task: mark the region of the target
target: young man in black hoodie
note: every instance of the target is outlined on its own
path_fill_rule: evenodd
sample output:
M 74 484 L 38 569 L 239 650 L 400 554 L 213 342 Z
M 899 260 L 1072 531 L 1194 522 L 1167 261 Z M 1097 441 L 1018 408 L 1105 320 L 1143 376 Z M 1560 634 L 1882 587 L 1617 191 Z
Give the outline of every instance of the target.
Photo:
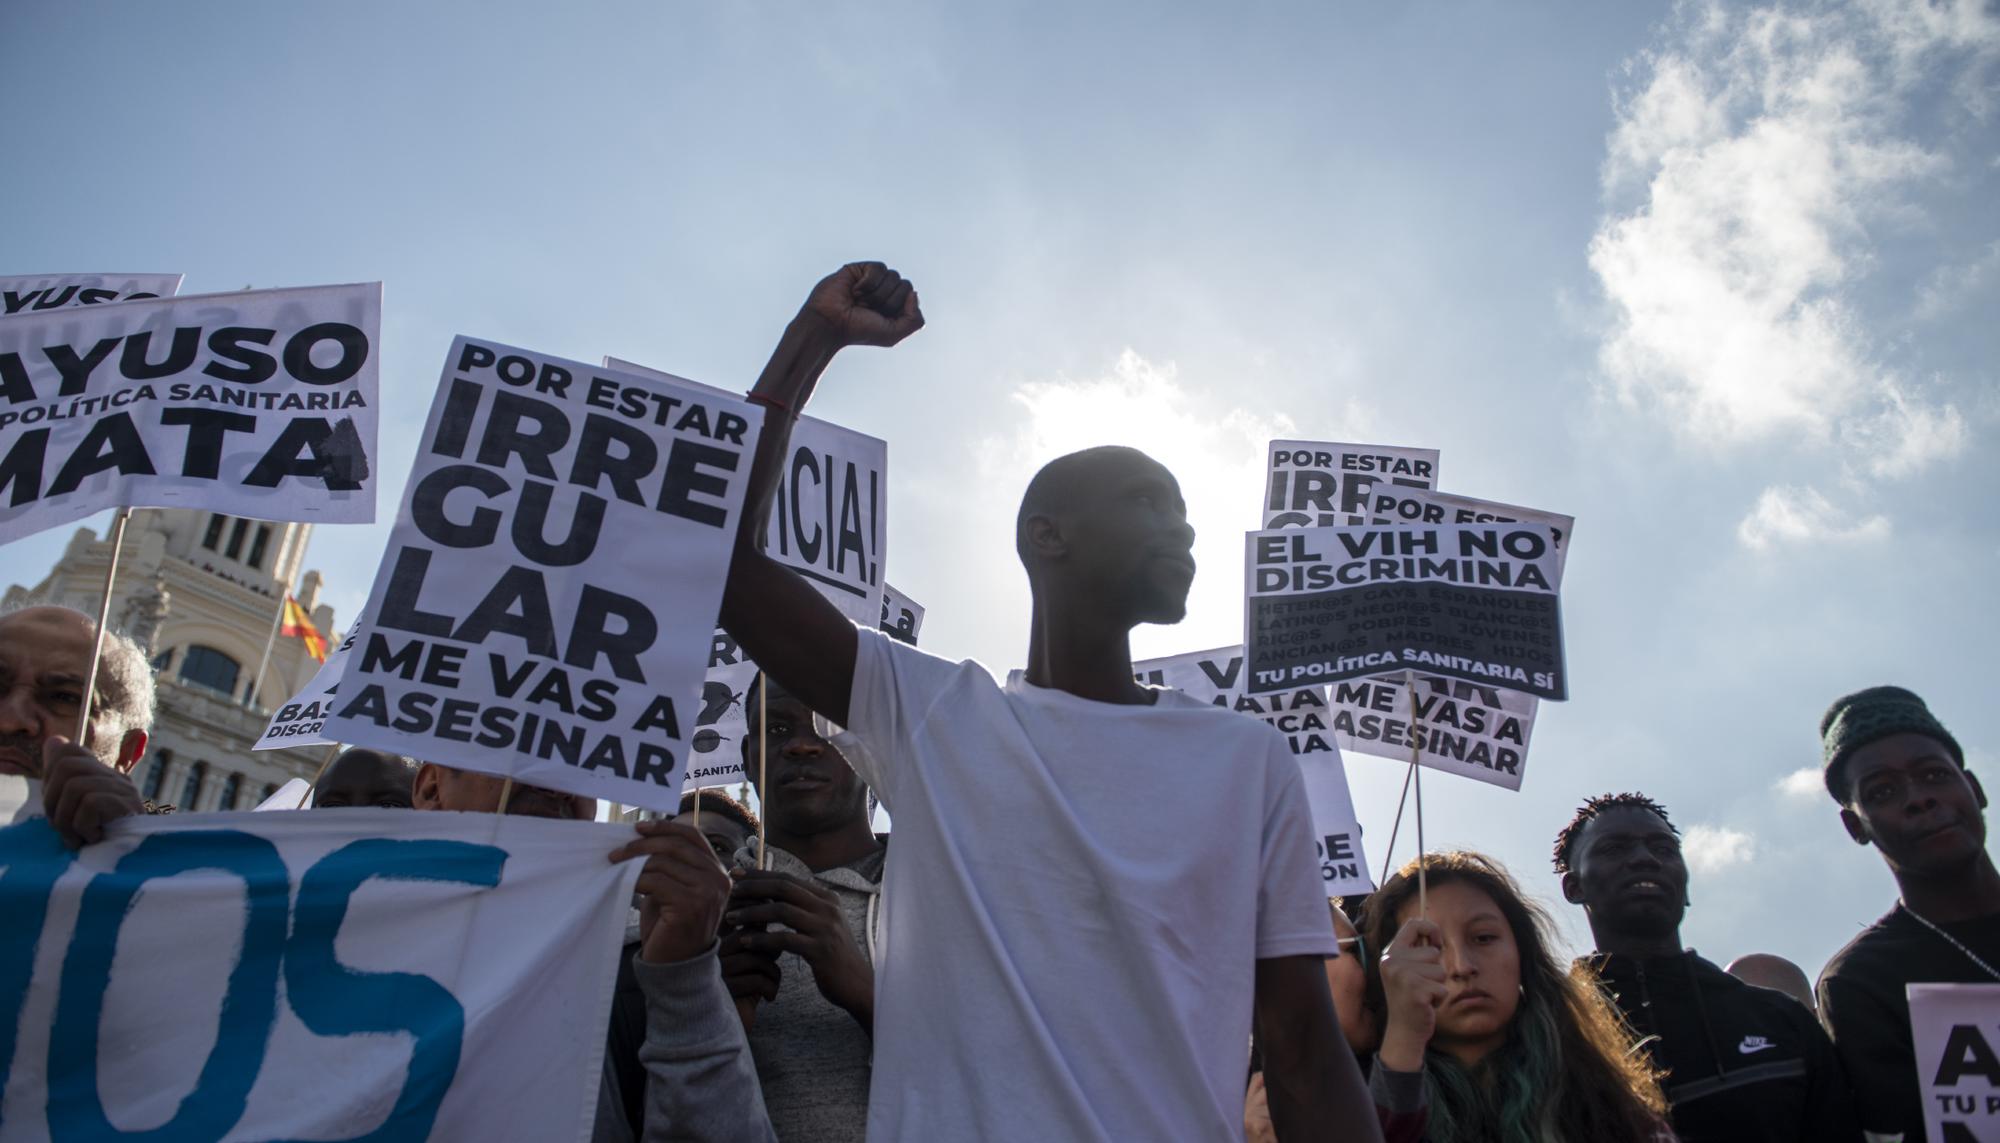
M 1817 984 L 1821 1014 L 1851 1078 L 1861 1123 L 1873 1139 L 1914 1143 L 1925 1138 L 1906 987 L 1910 983 L 2000 983 L 2000 874 L 1986 849 L 1985 796 L 1979 781 L 1965 768 L 1963 750 L 1917 695 L 1900 687 L 1873 687 L 1835 700 L 1821 720 L 1825 785 L 1841 807 L 1840 817 L 1852 841 L 1877 847 L 1901 891 L 1897 905 L 1829 960 Z
M 1686 871 L 1678 835 L 1663 807 L 1640 794 L 1617 794 L 1588 799 L 1555 841 L 1554 861 L 1566 900 L 1585 909 L 1598 952 L 1585 959 L 1601 979 L 1666 1076 L 1663 1083 L 1673 1128 L 1684 1143 L 1859 1143 L 1861 1136 L 1846 1081 L 1828 1038 L 1804 1007 L 1783 994 L 1743 983 L 1680 943 L 1679 926 L 1688 904 Z

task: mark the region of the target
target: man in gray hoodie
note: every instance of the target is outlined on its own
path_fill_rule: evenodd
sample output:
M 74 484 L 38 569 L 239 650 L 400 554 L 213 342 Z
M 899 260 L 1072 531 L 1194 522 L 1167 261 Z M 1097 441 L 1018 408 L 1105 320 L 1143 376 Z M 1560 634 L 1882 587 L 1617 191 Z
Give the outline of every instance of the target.
M 738 855 L 739 870 L 722 947 L 723 973 L 748 1027 L 750 1045 L 773 1126 L 780 1140 L 861 1143 L 866 1133 L 874 1002 L 873 940 L 886 847 L 871 831 L 865 786 L 801 701 L 766 679 L 762 695 L 754 684 L 745 697 L 750 726 L 743 739 L 744 767 L 760 797 L 766 833 L 766 870 L 758 871 L 754 842 Z M 759 734 L 765 773 L 760 775 Z

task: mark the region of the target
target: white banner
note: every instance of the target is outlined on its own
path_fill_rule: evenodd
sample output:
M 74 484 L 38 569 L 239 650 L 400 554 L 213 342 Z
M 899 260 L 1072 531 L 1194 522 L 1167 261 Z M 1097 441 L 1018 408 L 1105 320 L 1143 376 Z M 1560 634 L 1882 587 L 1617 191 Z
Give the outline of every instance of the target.
M 1246 636 L 1250 693 L 1263 693 L 1411 669 L 1560 700 L 1567 697 L 1553 539 L 1548 527 L 1524 524 L 1365 526 L 1261 531 L 1246 534 Z
M 355 809 L 321 813 L 191 814 L 120 819 L 105 842 L 71 852 L 42 820 L 0 832 L 0 1137 L 24 1142 L 145 1137 L 220 1140 L 451 1139 L 588 1140 L 612 993 L 638 861 L 612 866 L 605 857 L 631 836 L 630 827 L 507 816 Z
M 2000 1143 L 2000 984 L 1910 984 L 1906 986 L 1910 1012 L 1917 1078 L 1929 1143 Z
M 677 806 L 704 666 L 754 454 L 761 411 L 747 402 L 460 336 L 451 347 L 410 481 L 324 736 L 444 764 L 516 777 L 530 784 L 670 813 Z
M 1263 528 L 1321 527 L 1366 522 L 1370 490 L 1383 483 L 1412 488 L 1432 488 L 1436 486 L 1439 451 L 1430 449 L 1307 441 L 1273 440 L 1268 446 L 1266 491 L 1263 509 Z
M 1253 696 L 1245 692 L 1243 647 L 1235 646 L 1135 662 L 1134 675 L 1142 683 L 1179 689 L 1200 700 L 1261 719 L 1284 733 L 1299 763 L 1314 824 L 1321 870 L 1330 897 L 1366 893 L 1375 889 L 1361 845 L 1361 833 L 1340 753 L 1330 733 L 1324 687 Z
M 179 274 L 100 273 L 81 274 L 0 276 L 0 317 L 118 301 L 171 297 L 177 293 L 184 276 Z
M 252 750 L 282 749 L 299 746 L 330 745 L 334 740 L 322 736 L 323 722 L 331 712 L 333 702 L 348 656 L 355 644 L 362 625 L 358 618 L 302 690 L 286 702 L 272 716 L 263 732 L 252 746 Z
M 366 524 L 374 519 L 380 283 L 219 294 L 64 309 L 0 319 L 0 544 L 117 506 L 201 509 L 267 520 Z
M 1419 742 L 1418 760 L 1425 766 L 1518 791 L 1540 700 L 1513 690 L 1415 672 L 1417 731 L 1412 731 L 1410 694 L 1401 673 L 1332 686 L 1332 723 L 1342 749 L 1409 761 L 1413 738 Z M 1566 515 L 1433 491 L 1378 484 L 1369 496 L 1369 524 L 1409 524 L 1532 523 L 1550 527 L 1555 551 L 1555 585 L 1559 588 L 1575 520 Z

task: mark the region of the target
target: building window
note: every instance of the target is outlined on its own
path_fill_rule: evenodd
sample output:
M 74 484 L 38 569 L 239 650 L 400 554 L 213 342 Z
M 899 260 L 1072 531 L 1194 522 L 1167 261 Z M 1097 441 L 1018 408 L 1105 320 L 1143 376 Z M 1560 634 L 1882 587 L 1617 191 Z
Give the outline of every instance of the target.
M 160 652 L 152 661 L 152 667 L 156 673 L 166 671 L 171 663 L 172 649 L 170 648 Z
M 144 778 L 142 788 L 142 796 L 145 800 L 158 802 L 166 773 L 172 762 L 172 750 L 159 749 L 152 752 L 152 758 Z
M 217 550 L 220 543 L 224 527 L 228 520 L 226 516 L 219 514 L 213 514 L 210 518 L 201 543 L 202 548 L 213 551 Z
M 182 812 L 190 812 L 194 810 L 201 793 L 207 767 L 205 762 L 197 761 L 191 767 L 185 780 L 177 806 Z
M 261 570 L 263 560 L 267 551 L 272 529 L 269 524 L 260 524 L 255 532 L 246 561 L 251 568 Z
M 224 783 L 217 807 L 224 811 L 236 809 L 241 791 L 242 781 L 242 775 L 232 772 Z
M 233 697 L 240 672 L 240 664 L 229 656 L 212 648 L 200 645 L 189 645 L 182 656 L 179 677 L 184 681 L 207 687 Z
M 228 540 L 223 553 L 228 559 L 239 559 L 242 553 L 243 544 L 248 526 L 248 521 L 240 518 L 233 521 Z

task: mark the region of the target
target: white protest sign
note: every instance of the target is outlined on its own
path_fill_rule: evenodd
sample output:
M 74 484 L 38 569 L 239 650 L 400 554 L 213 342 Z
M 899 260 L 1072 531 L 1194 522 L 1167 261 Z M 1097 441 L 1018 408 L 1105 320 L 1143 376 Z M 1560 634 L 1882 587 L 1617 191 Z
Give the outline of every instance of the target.
M 116 506 L 194 508 L 261 519 L 360 524 L 374 519 L 380 283 L 195 296 L 48 311 L 0 319 L 0 544 Z
M 2000 984 L 1915 984 L 1906 986 L 1918 1083 L 1929 1143 L 2000 1143 Z
M 925 613 L 925 608 L 890 584 L 885 583 L 883 603 L 879 628 L 900 641 L 913 646 L 918 644 Z
M 1415 488 L 1435 488 L 1440 452 L 1430 449 L 1309 441 L 1273 440 L 1268 447 L 1263 522 L 1265 528 L 1319 527 L 1365 522 L 1369 491 L 1383 483 Z
M 299 809 L 303 807 L 311 790 L 311 784 L 301 778 L 294 777 L 288 780 L 264 800 L 251 808 L 250 812 L 268 812 Z
M 525 783 L 665 812 L 676 808 L 709 641 L 739 520 L 761 418 L 747 402 L 460 336 L 451 347 L 398 517 L 323 734 L 330 739 L 519 779 Z
M 766 554 L 805 577 L 856 624 L 872 624 L 881 610 L 886 536 L 886 442 L 809 416 L 800 416 L 796 422 L 790 440 L 791 457 L 783 465 L 766 524 Z M 740 395 L 607 356 L 605 366 L 659 382 L 690 387 L 720 397 L 741 400 Z
M 171 297 L 177 293 L 183 278 L 180 274 L 99 273 L 77 274 L 0 276 L 0 317 L 118 301 Z
M 1534 696 L 1502 688 L 1417 672 L 1416 731 L 1412 733 L 1410 693 L 1401 674 L 1339 683 L 1332 688 L 1332 725 L 1342 748 L 1408 762 L 1415 737 L 1420 762 L 1429 767 L 1518 791 L 1540 700 Z M 1549 526 L 1555 548 L 1555 585 L 1559 587 L 1575 521 L 1566 515 L 1422 489 L 1411 489 L 1382 483 L 1369 493 L 1369 523 L 1459 524 L 1524 522 Z
M 330 745 L 334 740 L 322 736 L 323 722 L 329 713 L 350 652 L 355 644 L 363 622 L 357 619 L 305 686 L 275 712 L 251 750 L 281 749 L 299 746 Z
M 1300 765 L 1316 835 L 1319 860 L 1328 895 L 1337 896 L 1370 892 L 1374 887 L 1360 842 L 1361 834 L 1339 749 L 1331 739 L 1326 718 L 1327 703 L 1324 687 L 1254 696 L 1245 693 L 1243 647 L 1235 646 L 1136 662 L 1134 676 L 1143 683 L 1175 688 L 1205 702 L 1256 717 L 1284 733 Z
M 1365 526 L 1260 531 L 1246 534 L 1246 636 L 1250 693 L 1257 694 L 1411 669 L 1560 700 L 1567 697 L 1554 549 L 1548 527 L 1498 523 L 1477 525 Z
M 1418 672 L 1416 704 L 1418 761 L 1428 767 L 1513 790 L 1519 790 L 1538 705 L 1534 695 Z M 1331 689 L 1330 727 L 1342 749 L 1408 762 L 1412 752 L 1411 693 L 1399 675 L 1336 682 Z
M 732 636 L 720 629 L 713 631 L 709 669 L 704 679 L 703 700 L 683 788 L 692 789 L 733 784 L 747 780 L 741 744 L 748 730 L 746 700 L 759 671 L 755 663 L 742 656 Z M 926 610 L 885 582 L 880 629 L 891 636 L 915 646 Z
M 235 1140 L 440 1139 L 581 1140 L 589 1138 L 613 984 L 639 861 L 613 866 L 606 856 L 633 835 L 630 827 L 493 815 L 355 809 L 304 813 L 210 813 L 119 819 L 104 842 L 72 852 L 42 820 L 0 830 L 0 965 L 0 1137 L 24 1141 L 136 1138 Z
M 800 574 L 856 624 L 868 625 L 887 613 L 888 599 L 882 573 L 886 554 L 886 442 L 810 416 L 798 417 L 766 522 L 765 553 Z M 760 668 L 740 652 L 733 637 L 718 627 L 712 631 L 710 656 L 685 785 L 688 789 L 729 784 L 743 780 L 741 742 L 748 726 L 743 701 Z M 734 397 L 727 391 L 606 355 L 605 366 L 663 382 L 687 385 L 716 396 Z

